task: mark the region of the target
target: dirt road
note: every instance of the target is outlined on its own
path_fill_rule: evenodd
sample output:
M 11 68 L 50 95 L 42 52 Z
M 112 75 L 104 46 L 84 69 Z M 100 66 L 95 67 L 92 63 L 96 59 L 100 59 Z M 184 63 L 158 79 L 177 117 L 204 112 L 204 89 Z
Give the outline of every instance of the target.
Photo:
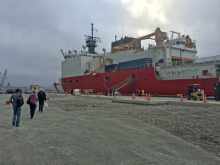
M 199 142 L 195 146 L 196 138 L 185 138 L 198 132 L 207 133 L 206 129 L 211 130 L 208 135 L 213 135 L 212 133 L 217 130 L 219 118 L 217 118 L 218 110 L 213 108 L 212 111 L 208 110 L 208 116 L 205 109 L 197 111 L 195 107 L 193 111 L 184 107 L 158 106 L 147 106 L 113 103 L 110 100 L 68 96 L 63 98 L 51 98 L 49 102 L 49 108 L 46 108 L 42 114 L 37 110 L 33 120 L 31 120 L 28 106 L 24 105 L 22 109 L 22 114 L 20 127 L 16 128 L 11 125 L 12 115 L 12 107 L 4 104 L 10 95 L 0 95 L 0 129 L 0 164 L 112 164 L 195 164 L 220 164 L 220 160 L 218 156 L 219 149 L 218 138 L 218 132 L 217 132 L 208 147 L 201 146 Z M 205 141 L 210 142 L 207 138 L 200 138 L 201 143 Z M 191 130 L 192 133 L 185 136 L 180 136 Z M 208 117 L 204 119 L 200 116 L 201 113 Z M 214 114 L 216 122 L 212 118 Z

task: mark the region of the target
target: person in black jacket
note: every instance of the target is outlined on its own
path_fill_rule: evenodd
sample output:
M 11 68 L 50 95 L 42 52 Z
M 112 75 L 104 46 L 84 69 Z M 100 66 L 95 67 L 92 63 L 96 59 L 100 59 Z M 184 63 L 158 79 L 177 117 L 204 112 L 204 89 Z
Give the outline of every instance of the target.
M 42 88 L 41 88 L 37 95 L 38 95 L 39 103 L 39 110 L 42 114 L 43 111 L 44 101 L 46 102 L 46 95 Z

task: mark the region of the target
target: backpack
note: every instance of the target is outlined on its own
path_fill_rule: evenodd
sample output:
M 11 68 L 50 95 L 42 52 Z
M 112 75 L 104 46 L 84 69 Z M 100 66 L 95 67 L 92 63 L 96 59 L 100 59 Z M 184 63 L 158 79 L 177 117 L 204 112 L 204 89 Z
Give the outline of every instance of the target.
M 21 107 L 24 103 L 23 100 L 23 96 L 22 98 L 21 93 L 17 98 L 17 107 Z
M 38 98 L 40 99 L 44 99 L 44 96 L 42 91 L 41 90 L 38 94 Z
M 29 100 L 31 101 L 29 101 L 31 105 L 32 104 L 35 104 L 36 102 L 36 100 L 35 95 L 32 94 Z

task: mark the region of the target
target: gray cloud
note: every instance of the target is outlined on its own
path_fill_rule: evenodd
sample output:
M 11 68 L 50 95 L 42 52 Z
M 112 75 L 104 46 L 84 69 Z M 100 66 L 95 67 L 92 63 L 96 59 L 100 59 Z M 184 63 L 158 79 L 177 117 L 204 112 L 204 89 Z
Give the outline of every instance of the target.
M 63 59 L 60 49 L 67 50 L 73 47 L 79 51 L 85 42 L 84 35 L 91 34 L 90 26 L 92 22 L 98 31 L 94 34 L 101 38 L 100 48 L 95 49 L 100 52 L 104 46 L 110 52 L 110 45 L 116 34 L 119 39 L 122 35 L 122 17 L 123 19 L 123 35 L 131 35 L 135 37 L 139 36 L 141 31 L 147 34 L 154 31 L 159 24 L 162 30 L 166 32 L 172 30 L 180 31 L 184 34 L 184 29 L 193 39 L 194 33 L 197 41 L 198 56 L 210 56 L 220 54 L 219 42 L 219 28 L 220 21 L 218 7 L 220 6 L 220 2 L 212 0 L 208 2 L 204 1 L 178 1 L 172 0 L 164 2 L 162 1 L 148 1 L 149 5 L 156 2 L 161 3 L 161 7 L 157 12 L 162 13 L 167 20 L 162 22 L 160 18 L 151 16 L 151 10 L 147 6 L 142 10 L 138 9 L 138 16 L 136 16 L 127 8 L 134 3 L 123 3 L 119 0 L 97 0 L 93 1 L 89 0 L 77 1 L 76 0 L 56 1 L 49 0 L 27 1 L 25 0 L 13 1 L 2 0 L 0 3 L 0 52 L 1 56 L 0 63 L 0 71 L 3 75 L 4 70 L 8 68 L 8 79 L 13 86 L 28 86 L 32 84 L 37 84 L 51 87 L 54 80 L 58 81 L 61 75 L 61 62 Z M 146 41 L 145 44 L 150 41 Z

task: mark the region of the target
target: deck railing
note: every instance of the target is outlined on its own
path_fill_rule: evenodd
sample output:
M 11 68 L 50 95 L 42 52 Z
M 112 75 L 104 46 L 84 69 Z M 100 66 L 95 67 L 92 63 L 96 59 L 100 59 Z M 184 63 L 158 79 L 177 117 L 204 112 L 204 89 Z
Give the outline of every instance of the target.
M 148 64 L 143 65 L 145 64 L 139 64 L 141 65 L 136 65 L 124 67 L 117 68 L 111 69 L 106 69 L 105 72 L 109 72 L 120 71 L 134 69 L 143 68 L 152 67 L 152 65 L 146 65 Z
M 196 58 L 196 63 L 202 63 L 209 62 L 213 62 L 220 61 L 220 55 L 215 56 L 205 57 L 200 58 Z

